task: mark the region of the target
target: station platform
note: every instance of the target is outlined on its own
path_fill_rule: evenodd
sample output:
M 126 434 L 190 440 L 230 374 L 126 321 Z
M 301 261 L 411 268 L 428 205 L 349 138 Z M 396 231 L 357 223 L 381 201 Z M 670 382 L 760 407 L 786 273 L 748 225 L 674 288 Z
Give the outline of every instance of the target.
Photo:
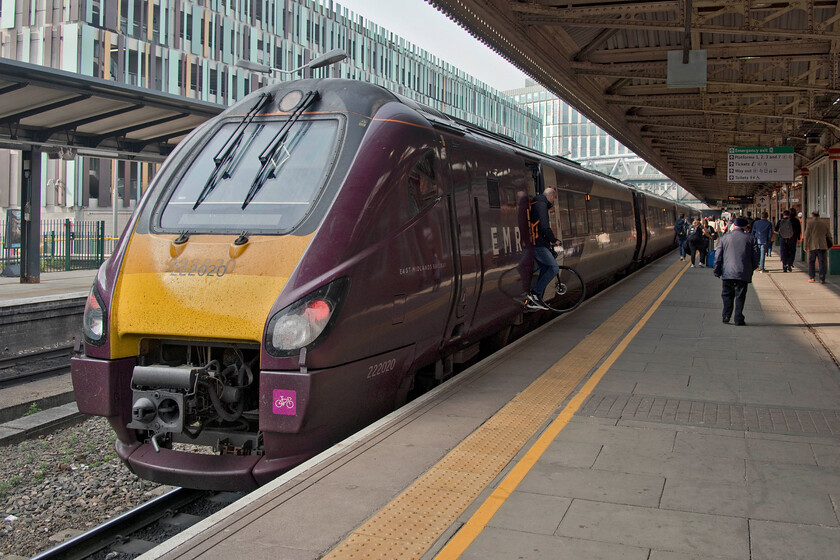
M 5 307 L 23 305 L 55 300 L 64 300 L 82 297 L 86 299 L 98 270 L 72 270 L 74 271 L 42 273 L 39 278 L 41 282 L 33 284 L 22 284 L 19 277 L 0 277 L 0 308 Z
M 708 268 L 691 268 L 671 253 L 586 302 L 578 311 L 561 316 L 378 422 L 141 556 L 143 558 L 220 560 L 244 556 L 257 559 L 373 558 L 464 559 L 556 558 L 669 560 L 837 558 L 840 547 L 840 286 L 834 276 L 826 284 L 808 283 L 804 270 L 755 274 L 747 299 L 745 327 L 721 323 L 721 283 Z

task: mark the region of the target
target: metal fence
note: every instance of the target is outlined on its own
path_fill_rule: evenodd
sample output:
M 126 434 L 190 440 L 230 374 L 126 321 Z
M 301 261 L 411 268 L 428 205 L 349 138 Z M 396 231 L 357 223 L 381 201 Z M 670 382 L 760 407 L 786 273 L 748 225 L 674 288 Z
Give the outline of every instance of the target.
M 66 218 L 65 220 L 42 220 L 40 227 L 40 272 L 50 272 L 89 269 L 97 269 L 104 261 L 106 252 L 105 221 L 74 222 Z M 21 263 L 20 233 L 12 230 L 16 223 L 0 221 L 0 270 L 9 271 Z

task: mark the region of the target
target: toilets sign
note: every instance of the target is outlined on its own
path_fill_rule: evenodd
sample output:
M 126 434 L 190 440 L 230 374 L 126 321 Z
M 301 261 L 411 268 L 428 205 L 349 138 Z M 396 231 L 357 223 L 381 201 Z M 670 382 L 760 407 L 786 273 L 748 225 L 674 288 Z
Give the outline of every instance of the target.
M 728 152 L 728 161 L 727 178 L 728 182 L 792 182 L 794 178 L 794 156 L 793 147 L 787 146 L 779 147 L 729 147 Z

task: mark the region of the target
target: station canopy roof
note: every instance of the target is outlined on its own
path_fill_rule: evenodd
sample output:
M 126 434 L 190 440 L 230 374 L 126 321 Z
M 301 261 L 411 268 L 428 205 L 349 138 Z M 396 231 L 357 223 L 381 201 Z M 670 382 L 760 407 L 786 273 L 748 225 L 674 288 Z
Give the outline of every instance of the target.
M 694 195 L 714 206 L 733 197 L 749 197 L 783 183 L 773 175 L 727 177 L 730 149 L 772 148 L 771 153 L 788 151 L 792 146 L 795 173 L 822 156 L 838 141 L 840 106 L 840 6 L 836 0 L 659 0 L 637 1 L 582 0 L 427 0 L 471 33 Z
M 0 58 L 0 147 L 14 149 L 34 149 L 62 157 L 84 155 L 156 162 L 163 161 L 179 141 L 194 128 L 224 110 L 223 106 L 77 74 Z

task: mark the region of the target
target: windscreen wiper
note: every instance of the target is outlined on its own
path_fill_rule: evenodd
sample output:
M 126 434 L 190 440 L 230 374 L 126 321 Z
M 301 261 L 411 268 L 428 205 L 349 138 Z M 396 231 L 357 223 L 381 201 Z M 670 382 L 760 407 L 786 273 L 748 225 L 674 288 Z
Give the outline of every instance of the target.
M 243 211 L 253 199 L 268 179 L 274 177 L 274 173 L 290 156 L 285 144 L 290 130 L 300 118 L 305 110 L 321 96 L 316 90 L 311 90 L 304 97 L 259 157 L 261 166 L 241 207 Z
M 214 157 L 215 167 L 194 204 L 193 211 L 201 204 L 215 187 L 220 177 L 228 178 L 234 166 L 234 162 L 239 163 L 236 157 L 237 149 L 248 126 L 256 116 L 272 99 L 272 94 L 263 91 L 255 104 L 239 123 L 235 129 Z

